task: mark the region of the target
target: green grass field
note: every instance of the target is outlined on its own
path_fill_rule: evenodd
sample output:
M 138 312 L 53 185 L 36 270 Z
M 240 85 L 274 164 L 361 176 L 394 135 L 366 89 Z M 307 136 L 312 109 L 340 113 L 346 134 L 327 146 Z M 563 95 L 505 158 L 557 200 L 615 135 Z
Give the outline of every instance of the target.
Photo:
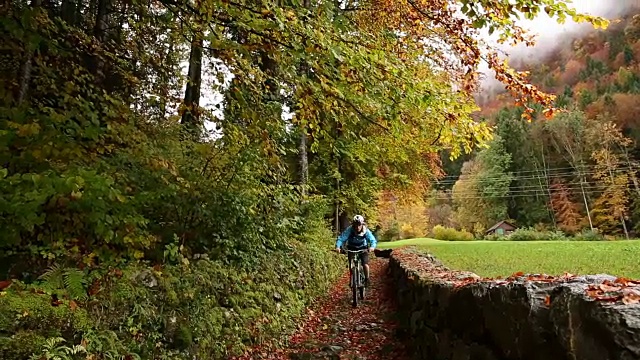
M 479 241 L 453 242 L 430 239 L 412 239 L 399 241 L 379 243 L 379 249 L 392 248 L 409 245 L 428 250 L 450 268 L 471 271 L 486 277 L 507 276 L 519 271 L 527 273 L 544 273 L 552 275 L 561 275 L 565 272 L 576 274 L 598 274 L 605 273 L 613 275 L 640 279 L 640 264 L 638 260 L 640 253 L 640 240 L 622 241 L 596 241 L 590 242 L 568 241 L 524 241 L 520 242 L 506 241 Z

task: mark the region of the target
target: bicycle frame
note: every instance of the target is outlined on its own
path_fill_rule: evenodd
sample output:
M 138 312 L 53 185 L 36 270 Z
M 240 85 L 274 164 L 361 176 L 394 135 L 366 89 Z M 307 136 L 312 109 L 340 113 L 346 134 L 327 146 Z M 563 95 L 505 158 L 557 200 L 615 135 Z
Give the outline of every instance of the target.
M 353 255 L 349 264 L 350 272 L 350 286 L 352 290 L 352 296 L 353 306 L 356 307 L 358 302 L 358 294 L 360 299 L 360 300 L 364 300 L 365 291 L 364 280 L 364 270 L 359 254 L 369 251 L 367 249 L 355 250 L 342 249 L 347 253 L 351 253 Z

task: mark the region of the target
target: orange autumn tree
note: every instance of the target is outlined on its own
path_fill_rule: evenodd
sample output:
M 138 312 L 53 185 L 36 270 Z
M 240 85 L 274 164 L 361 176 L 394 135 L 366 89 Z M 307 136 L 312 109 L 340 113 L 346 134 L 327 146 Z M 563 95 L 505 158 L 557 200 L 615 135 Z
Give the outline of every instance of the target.
M 392 240 L 422 237 L 428 233 L 428 228 L 429 220 L 427 216 L 427 205 L 424 198 L 426 191 L 426 187 L 417 181 L 414 185 L 407 189 L 399 190 L 385 190 L 381 192 L 376 203 L 376 213 L 372 216 L 372 220 L 380 230 L 378 234 L 381 240 Z
M 580 213 L 580 208 L 577 203 L 571 200 L 570 192 L 567 186 L 561 181 L 557 181 L 550 187 L 551 195 L 550 205 L 554 212 L 555 217 L 561 230 L 569 234 L 574 234 L 579 231 L 583 222 L 583 217 Z
M 543 12 L 562 23 L 569 17 L 578 22 L 589 22 L 596 28 L 605 28 L 609 25 L 606 19 L 576 12 L 565 0 L 526 0 L 506 1 L 484 0 L 475 1 L 467 0 L 412 0 L 400 1 L 378 0 L 367 0 L 348 7 L 358 13 L 354 18 L 360 28 L 376 31 L 394 29 L 402 41 L 392 50 L 402 57 L 407 49 L 414 48 L 416 44 L 425 49 L 425 58 L 437 68 L 446 70 L 465 92 L 473 93 L 477 88 L 479 78 L 478 67 L 483 59 L 495 73 L 496 79 L 505 84 L 506 88 L 516 99 L 516 104 L 524 107 L 523 117 L 530 119 L 534 111 L 528 104 L 532 102 L 542 103 L 546 117 L 551 117 L 556 110 L 553 105 L 555 97 L 542 91 L 529 82 L 529 73 L 516 71 L 504 60 L 499 57 L 496 48 L 481 40 L 481 31 L 486 30 L 490 35 L 494 33 L 498 34 L 498 43 L 502 43 L 534 45 L 535 39 L 513 20 L 521 16 L 527 19 L 533 19 Z

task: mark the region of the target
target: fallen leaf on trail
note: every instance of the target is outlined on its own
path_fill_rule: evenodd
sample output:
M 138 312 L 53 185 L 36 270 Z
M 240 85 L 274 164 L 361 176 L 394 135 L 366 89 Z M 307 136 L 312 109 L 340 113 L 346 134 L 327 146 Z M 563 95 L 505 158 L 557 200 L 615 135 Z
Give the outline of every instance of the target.
M 409 358 L 402 342 L 398 341 L 394 336 L 397 325 L 389 315 L 396 312 L 395 296 L 393 286 L 386 272 L 388 261 L 380 258 L 370 259 L 371 283 L 364 302 L 354 309 L 351 304 L 351 293 L 348 286 L 349 277 L 347 272 L 340 278 L 324 299 L 319 301 L 307 311 L 296 333 L 289 337 L 287 347 L 265 351 L 265 345 L 257 346 L 250 349 L 243 355 L 232 359 L 236 360 L 263 359 L 289 359 L 295 356 L 299 358 L 336 358 L 345 359 L 358 358 L 370 360 L 397 360 Z
M 12 280 L 3 280 L 5 281 L 0 281 L 0 291 L 3 290 L 7 288 L 12 284 Z
M 73 311 L 77 309 L 78 307 L 77 303 L 73 300 L 71 300 L 69 304 L 71 310 Z
M 544 304 L 547 306 L 550 306 L 551 302 L 551 297 L 548 295 L 546 295 L 544 300 Z

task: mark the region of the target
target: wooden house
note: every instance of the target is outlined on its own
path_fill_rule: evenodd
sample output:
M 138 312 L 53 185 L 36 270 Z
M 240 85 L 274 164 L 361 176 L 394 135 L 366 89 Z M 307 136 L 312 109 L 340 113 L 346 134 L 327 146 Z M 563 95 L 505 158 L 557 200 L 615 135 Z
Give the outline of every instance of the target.
M 497 223 L 487 230 L 486 233 L 488 235 L 492 235 L 494 234 L 499 236 L 508 235 L 512 233 L 513 231 L 517 229 L 518 228 L 514 225 L 510 223 L 505 220 L 504 220 Z

